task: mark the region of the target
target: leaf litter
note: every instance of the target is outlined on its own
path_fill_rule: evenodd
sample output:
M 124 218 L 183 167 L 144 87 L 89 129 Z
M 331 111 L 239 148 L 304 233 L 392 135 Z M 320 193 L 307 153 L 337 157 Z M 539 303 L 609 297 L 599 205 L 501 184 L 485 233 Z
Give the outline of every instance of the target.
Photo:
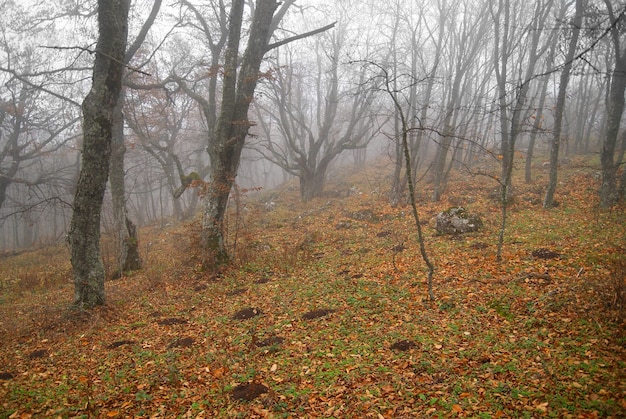
M 152 242 L 146 270 L 106 284 L 108 304 L 80 317 L 65 308 L 73 290 L 65 280 L 29 292 L 9 294 L 0 305 L 0 371 L 0 412 L 2 417 L 330 417 L 622 417 L 626 415 L 626 331 L 614 266 L 626 245 L 623 211 L 597 211 L 593 173 L 574 170 L 561 173 L 564 192 L 560 207 L 547 211 L 526 203 L 535 198 L 536 185 L 519 184 L 520 199 L 513 203 L 502 265 L 495 262 L 495 239 L 499 220 L 486 218 L 485 230 L 448 240 L 427 229 L 427 244 L 437 265 L 434 304 L 428 301 L 425 291 L 425 276 L 407 207 L 390 208 L 381 194 L 362 194 L 331 201 L 321 198 L 304 205 L 288 186 L 275 192 L 276 210 L 267 215 L 254 197 L 247 198 L 246 229 L 238 232 L 237 261 L 218 276 L 203 272 L 193 240 L 198 224 L 143 229 L 141 239 Z M 497 213 L 497 205 L 481 192 L 494 188 L 486 179 L 453 173 L 444 201 L 430 204 L 425 190 L 419 210 L 432 216 L 472 191 L 471 210 L 484 214 Z M 39 265 L 26 254 L 7 258 L 0 271 L 28 264 L 30 271 L 66 271 L 67 261 L 41 258 Z M 374 179 L 383 179 L 387 166 L 381 163 L 363 172 L 347 172 L 335 177 L 366 192 Z M 313 307 L 332 310 L 331 321 L 300 321 Z M 373 214 L 377 217 L 352 217 L 349 230 L 334 227 L 347 214 Z M 539 248 L 559 253 L 555 259 L 532 255 Z M 46 355 L 31 360 L 28 354 L 43 350 Z M 247 289 L 243 294 L 226 295 L 236 289 Z M 271 272 L 271 282 L 260 283 Z M 393 252 L 399 242 L 404 251 Z

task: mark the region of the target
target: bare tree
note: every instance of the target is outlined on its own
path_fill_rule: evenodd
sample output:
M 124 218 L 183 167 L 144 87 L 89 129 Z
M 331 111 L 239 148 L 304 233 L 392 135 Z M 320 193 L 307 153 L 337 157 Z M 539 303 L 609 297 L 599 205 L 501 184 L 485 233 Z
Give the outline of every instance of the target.
M 65 53 L 40 46 L 57 35 L 57 27 L 54 21 L 38 25 L 39 20 L 32 9 L 19 2 L 1 1 L 0 6 L 3 12 L 0 22 L 0 126 L 0 233 L 3 243 L 0 247 L 26 247 L 34 243 L 58 239 L 62 236 L 66 219 L 70 213 L 70 203 L 73 190 L 73 151 L 70 147 L 77 138 L 80 104 L 66 96 L 79 89 L 80 83 L 76 83 L 76 71 L 69 70 L 64 61 Z M 15 223 L 14 235 L 9 227 L 9 218 Z
M 340 22 L 338 29 L 325 39 L 319 38 L 315 44 L 316 64 L 298 66 L 291 59 L 285 66 L 280 62 L 275 63 L 277 70 L 267 82 L 263 94 L 270 100 L 257 102 L 256 111 L 263 134 L 257 144 L 258 151 L 288 173 L 299 178 L 301 200 L 307 201 L 322 194 L 328 168 L 335 158 L 345 151 L 365 148 L 377 131 L 376 111 L 372 108 L 376 91 L 366 86 L 363 73 L 355 74 L 342 67 L 340 62 L 344 45 L 347 41 L 347 25 Z M 278 135 L 274 134 L 273 127 L 278 131 Z M 357 81 L 348 80 L 358 77 Z
M 73 206 L 73 214 L 68 239 L 70 246 L 75 293 L 74 304 L 79 307 L 88 308 L 105 303 L 104 282 L 105 274 L 100 252 L 100 215 L 109 169 L 113 131 L 113 115 L 122 87 L 127 38 L 129 0 L 98 0 L 98 22 L 99 34 L 93 67 L 92 88 L 82 103 L 83 115 L 83 136 L 82 163 Z
M 536 3 L 533 13 L 529 15 L 524 7 L 509 0 L 499 0 L 496 5 L 491 5 L 490 10 L 494 24 L 494 40 L 495 46 L 493 56 L 497 86 L 497 101 L 501 142 L 502 170 L 498 181 L 501 186 L 501 226 L 498 239 L 497 260 L 501 261 L 505 230 L 507 222 L 507 212 L 510 199 L 516 142 L 524 128 L 525 118 L 529 113 L 527 107 L 531 84 L 536 78 L 536 70 L 539 59 L 549 48 L 550 42 L 542 41 L 542 31 L 531 29 L 543 27 L 550 13 L 553 0 L 541 0 Z M 514 80 L 518 84 L 511 93 L 508 87 Z M 520 75 L 521 79 L 516 80 L 513 78 Z M 527 60 L 522 59 L 526 54 Z M 513 25 L 514 20 L 517 24 Z
M 391 80 L 395 89 L 407 90 L 396 98 L 402 102 L 406 102 L 406 121 L 409 125 L 407 136 L 410 159 L 413 166 L 411 170 L 415 181 L 419 164 L 424 161 L 426 130 L 417 128 L 430 125 L 429 115 L 438 78 L 436 74 L 440 67 L 445 37 L 446 2 L 431 3 L 418 0 L 409 2 L 397 0 L 391 4 L 381 4 L 380 14 L 383 18 L 379 37 L 388 37 L 388 48 L 378 60 L 389 65 L 389 71 L 394 75 Z M 403 168 L 406 161 L 401 141 L 393 141 L 391 156 L 394 163 L 389 199 L 393 207 L 402 201 L 409 180 L 403 173 Z M 402 134 L 402 122 L 397 112 L 392 109 L 394 138 L 400 138 Z M 430 12 L 429 6 L 437 8 L 434 12 L 439 14 L 434 23 L 426 17 Z M 411 76 L 407 86 L 399 86 L 398 81 L 405 76 Z
M 127 116 L 127 122 L 134 136 L 138 140 L 137 144 L 157 162 L 161 169 L 170 193 L 173 198 L 174 218 L 181 219 L 186 215 L 190 215 L 189 210 L 185 212 L 180 199 L 186 189 L 191 185 L 192 181 L 202 179 L 209 172 L 209 167 L 206 163 L 191 169 L 192 164 L 186 156 L 202 153 L 201 134 L 191 130 L 195 122 L 200 118 L 195 101 L 181 91 L 171 92 L 166 95 L 162 89 L 157 90 L 138 90 L 127 96 L 126 112 Z M 203 127 L 202 134 L 207 131 Z
M 544 199 L 543 208 L 549 208 L 555 206 L 554 195 L 557 183 L 559 149 L 561 141 L 561 132 L 567 88 L 574 61 L 583 15 L 583 0 L 576 0 L 575 7 L 575 15 L 572 21 L 572 34 L 569 43 L 564 65 L 560 75 L 559 84 L 559 89 L 556 104 L 556 111 L 550 155 L 550 172 L 548 185 Z
M 433 279 L 435 268 L 426 250 L 425 240 L 422 229 L 416 201 L 415 187 L 411 170 L 412 166 L 408 138 L 410 126 L 407 120 L 406 112 L 398 98 L 401 92 L 397 90 L 397 84 L 393 82 L 392 78 L 387 71 L 380 65 L 373 63 L 368 63 L 377 69 L 379 76 L 375 76 L 371 79 L 382 78 L 383 82 L 380 88 L 387 93 L 391 100 L 401 122 L 402 131 L 400 137 L 395 139 L 401 143 L 405 160 L 406 174 L 409 191 L 409 198 L 412 210 L 412 215 L 415 223 L 418 239 L 418 243 L 422 259 L 426 265 L 428 271 L 427 282 L 427 290 L 430 302 L 435 300 L 433 289 Z M 375 85 L 373 89 L 379 89 Z
M 223 72 L 223 84 L 221 108 L 215 131 L 207 144 L 211 165 L 211 177 L 205 200 L 202 225 L 201 241 L 206 253 L 207 262 L 212 265 L 220 265 L 228 260 L 228 254 L 224 242 L 224 231 L 223 226 L 227 203 L 238 170 L 241 154 L 251 123 L 248 117 L 248 111 L 260 76 L 259 72 L 263 58 L 269 50 L 294 40 L 330 29 L 331 25 L 302 35 L 298 35 L 270 44 L 271 37 L 278 24 L 293 1 L 289 0 L 281 4 L 274 0 L 258 0 L 255 5 L 249 30 L 247 46 L 240 62 L 239 51 L 243 26 L 244 0 L 234 0 L 230 12 L 230 18 Z
M 26 166 L 65 146 L 71 135 L 66 135 L 78 120 L 66 104 L 61 103 L 58 108 L 47 111 L 37 104 L 39 100 L 48 100 L 42 91 L 19 80 L 13 80 L 6 83 L 8 97 L 0 105 L 0 209 L 5 203 L 9 186 L 15 183 L 24 185 L 30 188 L 50 182 L 56 168 L 49 167 L 50 172 L 40 173 L 33 177 L 25 173 L 24 177 L 20 176 L 20 170 L 24 171 Z
M 72 131 L 79 119 L 79 104 L 62 95 L 61 87 L 72 82 L 69 72 L 54 70 L 49 49 L 43 49 L 38 45 L 54 33 L 50 26 L 42 28 L 36 26 L 36 19 L 20 4 L 2 2 L 3 15 L 0 27 L 0 82 L 3 88 L 0 92 L 0 210 L 6 202 L 11 185 L 18 185 L 31 190 L 50 183 L 57 179 L 62 170 L 56 167 L 41 164 L 41 158 L 65 147 L 74 135 Z M 29 170 L 37 167 L 43 170 Z
M 466 2 L 462 6 L 466 11 L 461 19 L 454 13 L 450 13 L 450 17 L 442 18 L 442 25 L 449 26 L 450 41 L 448 46 L 450 50 L 449 65 L 445 79 L 447 87 L 446 104 L 442 124 L 441 133 L 433 166 L 432 176 L 434 187 L 432 201 L 438 201 L 446 187 L 447 179 L 446 161 L 454 139 L 459 136 L 456 127 L 456 123 L 460 117 L 461 104 L 465 90 L 463 88 L 473 66 L 477 65 L 478 52 L 483 45 L 488 28 L 487 9 L 486 2 L 481 11 L 476 14 L 474 19 L 470 19 L 471 14 L 466 10 L 475 6 Z M 440 13 L 448 13 L 445 0 L 443 1 Z

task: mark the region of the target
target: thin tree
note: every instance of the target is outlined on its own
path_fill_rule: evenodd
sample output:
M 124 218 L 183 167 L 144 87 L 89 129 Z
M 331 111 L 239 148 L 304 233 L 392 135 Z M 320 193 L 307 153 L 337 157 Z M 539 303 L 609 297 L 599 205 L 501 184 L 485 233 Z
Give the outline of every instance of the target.
M 100 252 L 100 225 L 101 209 L 108 175 L 113 131 L 113 115 L 121 90 L 127 39 L 129 0 L 98 0 L 98 21 L 99 35 L 96 47 L 91 89 L 82 104 L 83 116 L 83 146 L 81 158 L 82 163 L 73 206 L 73 214 L 68 235 L 75 292 L 74 304 L 81 308 L 88 308 L 105 303 L 104 281 L 105 273 Z
M 496 260 L 501 263 L 505 231 L 507 223 L 508 209 L 511 194 L 514 157 L 516 143 L 522 131 L 528 100 L 528 95 L 532 81 L 536 79 L 535 70 L 540 57 L 548 50 L 550 43 L 546 41 L 540 46 L 541 34 L 540 30 L 522 31 L 520 25 L 511 25 L 511 21 L 523 19 L 522 8 L 511 9 L 512 4 L 511 0 L 499 0 L 497 7 L 491 6 L 491 12 L 494 23 L 494 41 L 495 45 L 493 57 L 494 62 L 498 96 L 498 105 L 500 117 L 502 167 L 501 175 L 498 181 L 501 187 L 500 201 L 501 207 L 501 224 L 498 238 Z M 540 28 L 546 20 L 550 13 L 553 0 L 537 3 L 533 14 L 530 18 L 529 28 Z M 507 90 L 511 77 L 514 64 L 518 65 L 514 72 L 524 75 L 512 98 Z M 515 52 L 519 59 L 524 51 L 528 54 L 529 60 L 518 60 L 516 64 L 512 59 Z M 525 38 L 529 41 L 527 49 L 514 48 Z M 507 102 L 511 98 L 511 105 Z
M 376 63 L 368 62 L 369 65 L 373 65 L 382 73 L 383 83 L 383 90 L 388 94 L 392 101 L 395 110 L 400 120 L 402 129 L 401 131 L 400 142 L 402 146 L 405 161 L 407 182 L 412 213 L 416 226 L 420 254 L 428 269 L 427 284 L 429 300 L 434 301 L 435 299 L 432 287 L 435 268 L 426 250 L 424 237 L 419 216 L 415 195 L 415 189 L 412 171 L 412 166 L 410 148 L 408 138 L 411 128 L 405 112 L 398 98 L 397 90 L 392 86 L 396 85 L 389 75 L 388 71 Z
M 553 134 L 550 153 L 550 167 L 549 180 L 543 204 L 543 208 L 549 208 L 555 206 L 554 195 L 557 183 L 559 148 L 561 140 L 561 135 L 562 123 L 565 105 L 566 94 L 577 46 L 583 15 L 583 0 L 576 0 L 575 7 L 575 15 L 572 22 L 572 32 L 564 65 L 560 75 L 558 95 L 557 94 L 556 110 Z

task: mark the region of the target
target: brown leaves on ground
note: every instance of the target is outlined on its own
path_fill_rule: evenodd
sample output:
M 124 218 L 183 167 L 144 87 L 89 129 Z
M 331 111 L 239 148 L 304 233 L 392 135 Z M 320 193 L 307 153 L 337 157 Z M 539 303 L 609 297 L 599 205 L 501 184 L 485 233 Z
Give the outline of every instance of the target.
M 67 309 L 72 293 L 66 262 L 53 256 L 66 250 L 46 250 L 52 257 L 40 258 L 35 251 L 4 258 L 0 272 L 6 280 L 0 305 L 0 417 L 383 417 L 624 417 L 626 413 L 626 350 L 623 251 L 626 247 L 623 209 L 599 211 L 595 203 L 596 180 L 578 164 L 560 173 L 559 208 L 542 210 L 540 196 L 545 177 L 539 173 L 533 186 L 516 179 L 516 195 L 510 213 L 502 264 L 495 264 L 495 243 L 500 222 L 497 204 L 487 197 L 494 186 L 489 179 L 454 173 L 443 202 L 429 203 L 429 190 L 420 191 L 419 213 L 425 221 L 452 205 L 463 205 L 482 216 L 486 227 L 480 232 L 449 239 L 425 227 L 427 249 L 437 267 L 434 282 L 435 302 L 427 301 L 426 270 L 421 260 L 408 207 L 390 208 L 384 194 L 389 167 L 381 161 L 366 173 L 347 171 L 334 177 L 344 182 L 328 185 L 328 190 L 347 190 L 354 186 L 365 193 L 354 195 L 337 193 L 338 199 L 320 198 L 303 205 L 290 186 L 272 192 L 273 212 L 263 211 L 263 195 L 245 198 L 248 210 L 237 234 L 236 263 L 218 276 L 205 272 L 198 251 L 190 244 L 197 233 L 195 224 L 143 229 L 140 239 L 154 244 L 144 256 L 147 269 L 106 285 L 108 305 L 85 313 Z M 21 277 L 30 288 L 19 288 Z

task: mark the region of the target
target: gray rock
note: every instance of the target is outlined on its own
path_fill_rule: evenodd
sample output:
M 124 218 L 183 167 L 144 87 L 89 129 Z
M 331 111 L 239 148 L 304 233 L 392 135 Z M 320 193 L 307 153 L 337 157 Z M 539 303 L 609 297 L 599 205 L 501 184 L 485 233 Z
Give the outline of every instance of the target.
M 435 228 L 438 234 L 461 234 L 476 231 L 483 227 L 483 223 L 479 216 L 469 213 L 464 207 L 452 207 L 445 211 L 439 213 L 436 217 L 436 223 Z

